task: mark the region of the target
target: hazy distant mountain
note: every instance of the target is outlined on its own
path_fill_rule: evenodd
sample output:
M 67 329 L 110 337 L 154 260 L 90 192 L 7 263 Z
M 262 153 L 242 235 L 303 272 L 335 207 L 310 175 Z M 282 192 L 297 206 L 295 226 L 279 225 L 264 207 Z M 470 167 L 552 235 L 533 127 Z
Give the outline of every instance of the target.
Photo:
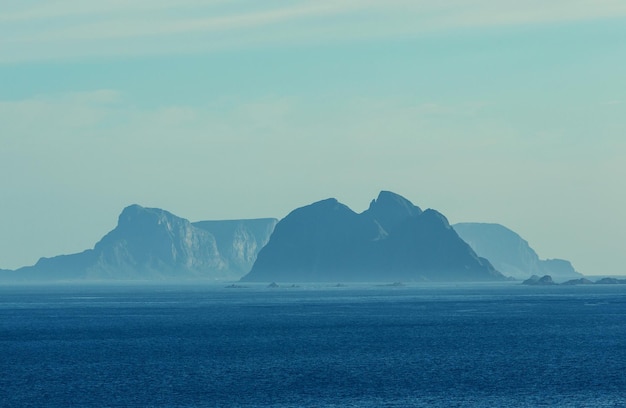
M 494 267 L 504 274 L 519 279 L 526 279 L 533 275 L 549 275 L 559 281 L 567 279 L 579 278 L 583 276 L 575 270 L 569 261 L 560 259 L 540 260 L 536 252 L 529 246 L 528 242 L 511 230 L 499 224 L 477 223 L 460 223 L 453 226 L 461 238 L 467 242 L 474 250 L 478 254 L 490 260 Z
M 278 221 L 277 219 L 271 218 L 264 218 L 262 219 L 232 220 L 206 221 L 196 222 L 192 224 L 193 226 L 207 231 L 213 235 L 216 241 L 218 251 L 228 264 L 228 268 L 233 276 L 237 276 L 237 279 L 250 271 L 260 250 L 266 245 Z
M 164 210 L 131 205 L 123 210 L 119 218 L 117 227 L 106 235 L 91 249 L 81 253 L 40 259 L 35 266 L 23 268 L 3 276 L 8 278 L 31 281 L 68 280 L 126 280 L 130 279 L 145 280 L 181 280 L 190 279 L 237 280 L 250 269 L 260 248 L 266 243 L 277 220 L 269 219 L 226 221 L 211 221 L 191 223 Z
M 573 266 L 570 261 L 561 259 L 547 259 L 545 260 L 540 260 L 540 266 L 543 272 L 541 273 L 549 274 L 554 277 L 558 280 L 569 279 L 583 276 L 581 273 L 577 272 Z
M 424 211 L 399 195 L 383 191 L 364 213 L 358 214 L 335 199 L 327 199 L 295 210 L 277 224 L 269 242 L 260 252 L 250 273 L 242 279 L 246 281 L 329 282 L 354 281 L 488 281 L 505 279 L 486 259 L 479 258 L 451 227 L 443 215 L 432 209 Z

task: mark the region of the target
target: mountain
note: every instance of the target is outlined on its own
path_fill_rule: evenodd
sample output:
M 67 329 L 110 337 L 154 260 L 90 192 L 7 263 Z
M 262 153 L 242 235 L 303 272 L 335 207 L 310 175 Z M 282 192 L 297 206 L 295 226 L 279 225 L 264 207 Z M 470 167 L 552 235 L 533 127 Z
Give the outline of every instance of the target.
M 27 281 L 74 280 L 180 280 L 190 279 L 237 280 L 250 269 L 260 248 L 266 243 L 277 220 L 272 219 L 190 222 L 159 208 L 145 208 L 138 205 L 131 205 L 123 210 L 119 217 L 117 227 L 104 236 L 93 248 L 77 254 L 56 256 L 52 258 L 42 258 L 33 266 L 21 268 L 10 274 L 4 274 L 5 278 Z
M 432 209 L 424 211 L 399 195 L 383 190 L 364 213 L 358 214 L 332 197 L 295 210 L 277 224 L 268 244 L 261 251 L 249 274 L 245 275 L 241 280 L 267 282 L 278 281 L 297 282 L 388 281 L 489 281 L 505 279 L 486 259 L 478 257 L 450 226 L 443 215 Z
M 559 280 L 575 278 L 577 277 L 579 278 L 583 276 L 581 273 L 577 272 L 573 266 L 570 261 L 561 259 L 548 259 L 544 260 L 540 260 L 540 265 L 542 270 L 544 274 L 549 274 Z
M 260 219 L 234 220 L 203 221 L 192 223 L 194 227 L 204 230 L 212 234 L 216 241 L 218 251 L 222 257 L 226 259 L 230 271 L 232 275 L 238 278 L 249 272 L 259 252 L 267 243 L 278 221 L 277 219 L 271 218 L 264 218 Z
M 504 274 L 519 279 L 526 279 L 533 275 L 549 275 L 558 281 L 583 277 L 574 268 L 569 261 L 558 259 L 540 260 L 537 254 L 523 238 L 513 231 L 499 224 L 477 223 L 460 223 L 453 226 L 459 236 L 469 244 L 477 254 L 490 260 L 494 267 Z

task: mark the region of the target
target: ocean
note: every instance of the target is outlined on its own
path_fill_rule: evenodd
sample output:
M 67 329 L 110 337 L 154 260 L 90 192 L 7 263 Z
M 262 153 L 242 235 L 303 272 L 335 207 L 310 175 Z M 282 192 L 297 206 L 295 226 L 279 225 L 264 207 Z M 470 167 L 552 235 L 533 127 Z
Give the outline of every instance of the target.
M 187 285 L 29 286 L 0 288 L 0 407 L 470 407 L 626 407 L 626 285 L 531 287 L 512 282 L 495 284 L 382 286 L 363 284 L 336 287 L 329 285 L 269 288 L 262 285 L 226 289 L 225 285 Z

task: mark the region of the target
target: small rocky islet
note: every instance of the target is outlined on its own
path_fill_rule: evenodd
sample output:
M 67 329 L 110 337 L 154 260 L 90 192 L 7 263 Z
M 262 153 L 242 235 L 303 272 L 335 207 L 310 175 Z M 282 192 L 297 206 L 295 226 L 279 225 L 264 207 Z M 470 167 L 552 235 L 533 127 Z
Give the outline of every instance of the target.
M 569 286 L 580 285 L 601 285 L 622 284 L 626 284 L 626 279 L 622 279 L 607 277 L 598 280 L 594 282 L 589 279 L 585 278 L 574 279 L 566 281 L 560 284 L 561 285 Z M 550 275 L 545 275 L 541 277 L 537 275 L 532 275 L 530 278 L 523 281 L 522 284 L 526 285 L 545 286 L 558 285 L 552 278 Z

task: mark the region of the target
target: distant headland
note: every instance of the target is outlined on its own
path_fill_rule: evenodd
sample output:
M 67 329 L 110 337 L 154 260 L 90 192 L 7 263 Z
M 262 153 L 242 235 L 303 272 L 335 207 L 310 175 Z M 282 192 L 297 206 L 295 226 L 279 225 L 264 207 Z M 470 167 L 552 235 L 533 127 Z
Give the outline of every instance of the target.
M 383 190 L 364 213 L 358 214 L 335 199 L 326 199 L 295 210 L 278 223 L 268 243 L 261 251 L 249 274 L 243 277 L 243 281 L 331 282 L 336 281 L 386 282 L 393 281 L 496 281 L 506 279 L 487 260 L 476 255 L 469 245 L 462 240 L 441 213 L 431 209 L 423 211 L 402 196 Z
M 579 285 L 603 285 L 626 284 L 626 279 L 613 278 L 609 277 L 605 277 L 596 280 L 595 282 L 589 279 L 585 278 L 581 278 L 569 280 L 560 284 L 562 285 L 570 286 Z M 540 286 L 557 285 L 557 283 L 553 281 L 552 277 L 549 275 L 545 275 L 541 277 L 534 275 L 521 283 L 525 285 Z
M 280 221 L 274 218 L 244 219 L 191 222 L 162 209 L 130 205 L 121 212 L 117 226 L 91 248 L 79 253 L 40 259 L 36 264 L 11 271 L 0 269 L 0 281 L 23 283 L 50 282 L 148 281 L 162 282 L 194 280 L 206 281 L 289 282 L 479 282 L 525 279 L 533 275 L 549 275 L 560 281 L 567 279 L 584 279 L 567 260 L 540 260 L 527 242 L 514 232 L 498 224 L 461 223 L 451 226 L 444 215 L 433 209 L 423 210 L 402 196 L 389 191 L 381 191 L 364 212 L 358 214 L 332 197 L 296 209 Z

